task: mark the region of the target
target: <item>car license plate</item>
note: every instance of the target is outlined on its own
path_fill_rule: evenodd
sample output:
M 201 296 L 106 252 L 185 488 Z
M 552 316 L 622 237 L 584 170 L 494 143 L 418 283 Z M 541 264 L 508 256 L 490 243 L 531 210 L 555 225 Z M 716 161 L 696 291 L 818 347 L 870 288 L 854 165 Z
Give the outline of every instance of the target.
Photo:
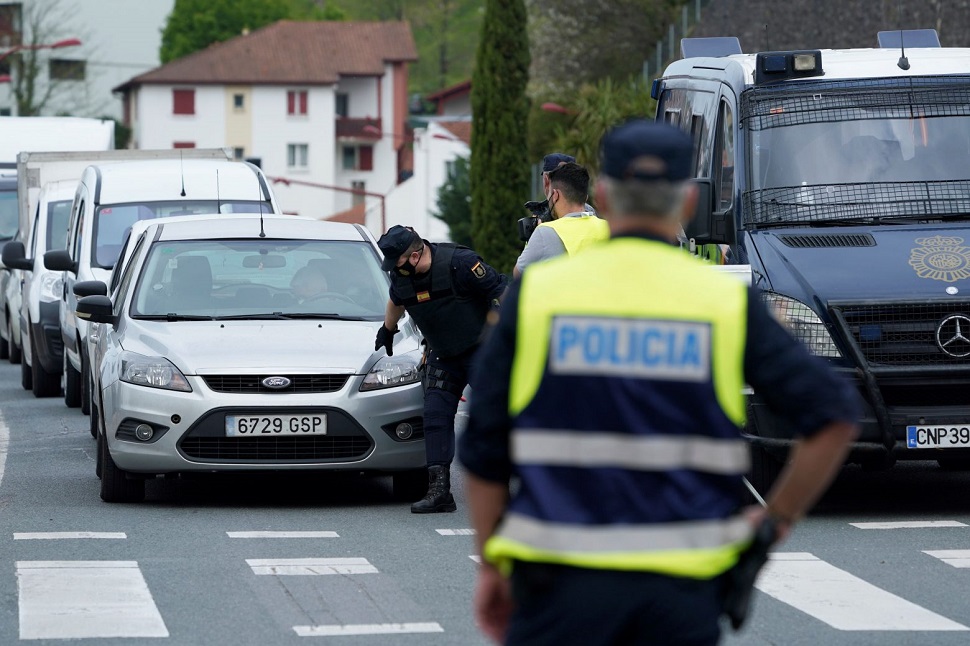
M 270 416 L 260 415 L 227 415 L 225 419 L 225 431 L 227 437 L 254 437 L 308 435 L 326 435 L 326 414 L 316 414 L 314 415 L 274 415 Z
M 941 424 L 930 426 L 907 426 L 907 448 L 957 448 L 970 447 L 970 424 Z

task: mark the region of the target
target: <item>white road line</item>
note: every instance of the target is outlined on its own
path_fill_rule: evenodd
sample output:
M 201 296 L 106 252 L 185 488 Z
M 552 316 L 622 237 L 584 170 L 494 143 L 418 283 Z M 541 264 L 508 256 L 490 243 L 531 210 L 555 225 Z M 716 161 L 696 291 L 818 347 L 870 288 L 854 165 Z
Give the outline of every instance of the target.
M 456 536 L 475 535 L 475 529 L 435 529 L 436 532 L 443 536 Z
M 255 575 L 275 575 L 284 576 L 379 573 L 377 569 L 364 558 L 313 558 L 291 559 L 247 559 L 246 561 Z
M 400 623 L 378 624 L 336 625 L 304 626 L 294 626 L 293 628 L 297 635 L 303 637 L 329 636 L 366 635 L 416 633 L 441 633 L 445 631 L 436 621 L 426 623 Z
M 960 527 L 967 527 L 967 525 L 959 521 L 947 520 L 941 520 L 937 521 L 911 521 L 889 522 L 871 522 L 849 523 L 850 525 L 860 529 L 898 529 L 921 528 Z
M 939 559 L 945 563 L 956 568 L 970 568 L 970 550 L 924 550 L 923 552 L 928 555 Z
M 338 533 L 331 531 L 234 531 L 227 531 L 228 538 L 253 539 L 257 539 L 266 538 L 270 539 L 277 538 L 339 538 Z
M 959 631 L 970 630 L 964 626 L 875 586 L 808 553 L 774 553 L 756 582 L 757 589 L 840 630 L 853 631 Z
M 81 532 L 32 532 L 14 533 L 13 540 L 50 540 L 73 539 L 126 539 L 127 535 L 123 532 Z
M 9 430 L 3 417 L 0 413 L 0 484 L 2 484 L 9 444 Z
M 167 630 L 136 561 L 20 561 L 15 563 L 18 583 L 20 639 L 59 639 L 169 637 Z
M 469 558 L 475 562 L 479 564 L 481 564 L 482 561 L 480 556 L 476 555 L 470 555 Z

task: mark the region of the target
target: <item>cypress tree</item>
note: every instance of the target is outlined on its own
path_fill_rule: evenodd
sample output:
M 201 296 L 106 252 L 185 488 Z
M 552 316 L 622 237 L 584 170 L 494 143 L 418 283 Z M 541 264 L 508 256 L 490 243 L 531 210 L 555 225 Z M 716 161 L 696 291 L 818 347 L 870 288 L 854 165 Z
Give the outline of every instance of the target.
M 489 264 L 506 273 L 510 272 L 521 249 L 516 226 L 517 219 L 526 215 L 522 205 L 529 198 L 531 169 L 528 157 L 526 128 L 528 113 L 526 90 L 530 60 L 526 8 L 523 0 L 485 0 L 485 13 L 472 81 L 473 132 L 471 150 L 472 235 L 475 248 Z

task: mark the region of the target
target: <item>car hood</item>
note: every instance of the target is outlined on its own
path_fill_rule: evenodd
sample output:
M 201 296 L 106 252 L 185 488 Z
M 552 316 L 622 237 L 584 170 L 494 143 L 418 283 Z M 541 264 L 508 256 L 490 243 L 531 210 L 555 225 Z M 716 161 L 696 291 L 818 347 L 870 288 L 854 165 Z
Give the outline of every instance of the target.
M 314 320 L 296 321 L 141 321 L 129 319 L 122 343 L 123 349 L 148 356 L 161 356 L 171 361 L 185 374 L 263 374 L 267 372 L 361 374 L 367 372 L 384 353 L 373 350 L 379 322 Z M 419 348 L 417 336 L 405 328 L 405 333 L 396 337 L 395 356 Z
M 807 302 L 839 300 L 933 298 L 956 294 L 970 294 L 970 226 L 931 226 L 885 225 L 881 227 L 840 227 L 836 229 L 760 230 L 752 238 L 772 290 Z

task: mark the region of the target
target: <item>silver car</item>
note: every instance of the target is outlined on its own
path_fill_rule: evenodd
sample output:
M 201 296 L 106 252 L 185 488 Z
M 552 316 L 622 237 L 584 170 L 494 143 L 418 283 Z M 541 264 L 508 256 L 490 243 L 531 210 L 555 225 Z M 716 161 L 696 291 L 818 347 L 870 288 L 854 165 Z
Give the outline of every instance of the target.
M 148 226 L 136 242 L 112 298 L 96 294 L 79 299 L 77 315 L 99 325 L 92 364 L 92 414 L 97 416 L 98 466 L 103 501 L 138 501 L 144 498 L 146 477 L 194 471 L 293 470 L 340 470 L 392 473 L 395 493 L 403 499 L 418 499 L 427 487 L 423 435 L 420 336 L 410 320 L 403 321 L 391 356 L 373 350 L 376 333 L 384 318 L 388 283 L 373 236 L 361 226 L 276 216 L 241 218 L 222 217 Z

